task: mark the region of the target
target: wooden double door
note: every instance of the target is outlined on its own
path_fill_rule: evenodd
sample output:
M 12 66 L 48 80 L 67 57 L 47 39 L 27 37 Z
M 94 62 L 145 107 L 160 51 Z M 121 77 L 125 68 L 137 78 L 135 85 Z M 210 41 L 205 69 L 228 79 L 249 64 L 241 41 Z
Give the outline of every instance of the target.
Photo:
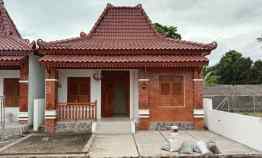
M 129 117 L 130 110 L 129 99 L 130 78 L 129 71 L 103 71 L 102 74 L 102 99 L 102 117 Z

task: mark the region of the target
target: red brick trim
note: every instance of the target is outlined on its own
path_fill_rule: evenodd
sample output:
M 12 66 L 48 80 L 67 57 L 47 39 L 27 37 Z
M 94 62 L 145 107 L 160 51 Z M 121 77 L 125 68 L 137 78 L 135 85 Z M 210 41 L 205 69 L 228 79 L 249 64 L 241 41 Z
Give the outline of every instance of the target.
M 58 74 L 57 70 L 53 68 L 46 68 L 45 73 L 45 86 L 46 104 L 45 123 L 45 128 L 49 135 L 53 135 L 55 134 L 56 120 L 56 113 L 57 95 L 57 87 L 58 81 L 57 83 Z
M 28 58 L 26 58 L 24 63 L 20 65 L 20 73 L 19 90 L 19 111 L 23 113 L 26 112 L 28 112 L 28 73 L 29 71 Z

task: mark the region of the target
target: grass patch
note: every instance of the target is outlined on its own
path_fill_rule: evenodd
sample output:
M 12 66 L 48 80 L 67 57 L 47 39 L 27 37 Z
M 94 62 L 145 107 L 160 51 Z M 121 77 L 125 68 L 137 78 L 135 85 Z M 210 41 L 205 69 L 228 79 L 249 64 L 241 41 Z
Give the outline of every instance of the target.
M 241 112 L 240 114 L 251 116 L 260 117 L 262 117 L 262 112 Z

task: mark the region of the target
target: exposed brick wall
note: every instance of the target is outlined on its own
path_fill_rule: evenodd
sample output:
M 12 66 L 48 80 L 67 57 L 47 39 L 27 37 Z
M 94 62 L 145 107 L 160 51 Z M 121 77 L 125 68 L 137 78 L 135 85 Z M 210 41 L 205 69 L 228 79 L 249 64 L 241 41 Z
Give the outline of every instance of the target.
M 56 120 L 54 119 L 45 119 L 45 129 L 50 136 L 53 136 L 55 134 L 56 130 Z
M 202 71 L 198 69 L 194 69 L 193 76 L 193 82 L 194 88 L 193 86 L 194 94 L 194 107 L 197 109 L 202 109 L 203 107 L 203 84 Z
M 29 70 L 28 59 L 25 59 L 25 62 L 20 65 L 20 71 L 19 88 L 19 112 L 26 113 L 28 112 L 28 74 Z M 23 118 L 18 118 L 22 120 L 18 121 L 22 124 L 24 124 L 28 123 L 28 115 L 25 119 L 24 115 Z
M 204 123 L 204 119 L 202 118 L 194 118 L 194 127 L 197 129 L 203 129 L 205 125 Z
M 195 120 L 193 116 L 193 110 L 196 108 L 202 108 L 202 92 L 203 84 L 201 78 L 198 72 L 197 76 L 199 80 L 194 81 L 196 71 L 192 68 L 176 68 L 178 69 L 152 70 L 147 70 L 147 72 L 140 71 L 139 78 L 148 78 L 149 80 L 147 90 L 143 92 L 142 88 L 142 84 L 139 85 L 140 92 L 139 99 L 139 109 L 143 109 L 146 108 L 150 110 L 150 118 L 147 119 L 148 122 L 162 121 L 165 122 L 188 122 L 197 123 L 198 128 L 200 123 L 199 119 Z M 184 77 L 184 102 L 180 105 L 166 107 L 161 105 L 160 98 L 159 75 L 175 75 Z M 140 124 L 141 128 L 145 128 L 148 123 L 143 119 L 139 119 L 142 120 Z M 147 106 L 144 106 L 145 102 L 149 102 Z
M 46 110 L 54 110 L 56 108 L 57 96 L 57 80 L 56 82 L 57 77 L 57 73 L 55 69 L 48 69 L 50 70 L 46 70 L 45 77 L 46 81 L 45 82 L 46 85 L 45 86 L 46 104 Z
M 56 116 L 52 116 L 48 115 L 47 111 L 56 111 L 57 97 L 57 82 L 58 74 L 56 69 L 50 68 L 48 69 L 46 69 L 45 78 L 45 87 L 46 105 L 45 122 L 45 127 L 49 135 L 53 135 L 55 134 L 56 120 Z

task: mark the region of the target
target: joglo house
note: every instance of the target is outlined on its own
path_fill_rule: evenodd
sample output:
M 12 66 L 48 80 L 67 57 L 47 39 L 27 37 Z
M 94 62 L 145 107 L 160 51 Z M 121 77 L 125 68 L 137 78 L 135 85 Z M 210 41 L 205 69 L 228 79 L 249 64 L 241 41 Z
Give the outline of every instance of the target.
M 152 129 L 156 123 L 171 122 L 181 124 L 187 124 L 193 128 L 203 128 L 203 105 L 202 98 L 203 84 L 202 67 L 209 62 L 207 57 L 217 45 L 213 43 L 206 44 L 180 40 L 172 39 L 156 32 L 149 18 L 141 5 L 133 6 L 115 6 L 108 4 L 89 33 L 81 33 L 72 38 L 48 42 L 41 39 L 31 42 L 22 38 L 6 9 L 2 1 L 0 7 L 0 96 L 3 96 L 5 108 L 16 109 L 15 118 L 21 124 L 31 125 L 33 121 L 34 105 L 34 100 L 42 97 L 45 101 L 45 108 L 42 112 L 44 119 L 42 123 L 48 133 L 55 134 L 56 124 L 60 121 L 68 121 L 99 120 L 107 118 L 128 118 L 133 121 L 138 129 Z

